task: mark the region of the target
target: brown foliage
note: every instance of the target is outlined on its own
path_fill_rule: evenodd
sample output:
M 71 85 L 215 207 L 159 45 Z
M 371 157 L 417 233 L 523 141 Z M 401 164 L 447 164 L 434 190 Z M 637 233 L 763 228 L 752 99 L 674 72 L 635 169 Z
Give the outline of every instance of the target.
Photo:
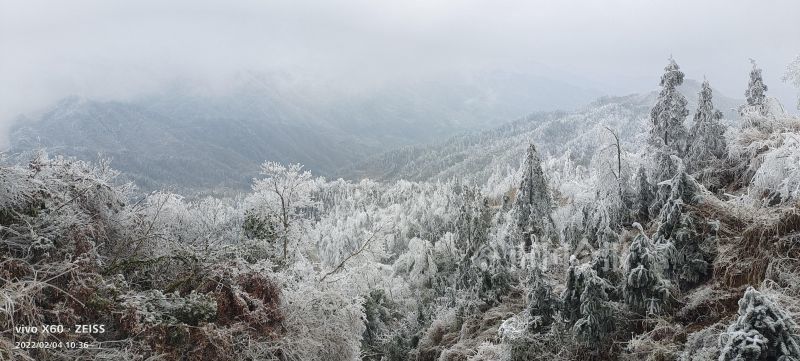
M 795 240 L 794 234 L 800 233 L 800 208 L 784 208 L 776 211 L 768 212 L 746 226 L 740 237 L 730 237 L 725 244 L 720 244 L 720 254 L 714 265 L 715 278 L 732 288 L 744 285 L 758 285 L 764 280 L 769 263 L 776 258 L 795 258 L 800 257 L 800 245 Z
M 203 293 L 212 293 L 217 303 L 217 316 L 216 323 L 225 326 L 240 322 L 244 322 L 249 329 L 262 335 L 273 337 L 280 333 L 280 327 L 283 317 L 280 311 L 280 289 L 276 283 L 260 273 L 252 271 L 235 275 L 230 270 L 234 268 L 222 267 L 223 270 L 207 278 L 197 290 Z
M 161 355 L 164 359 L 175 360 L 198 361 L 212 360 L 225 361 L 237 359 L 232 338 L 228 330 L 217 328 L 210 324 L 200 327 L 189 326 L 184 324 L 176 325 L 161 324 L 148 329 L 143 338 L 144 342 L 151 353 Z

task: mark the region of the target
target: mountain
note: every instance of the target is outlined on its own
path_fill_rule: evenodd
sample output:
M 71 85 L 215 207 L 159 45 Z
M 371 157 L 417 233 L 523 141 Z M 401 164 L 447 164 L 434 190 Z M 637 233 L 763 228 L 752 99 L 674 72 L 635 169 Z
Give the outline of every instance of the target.
M 459 133 L 489 129 L 537 109 L 573 108 L 592 100 L 598 93 L 541 76 L 515 72 L 485 72 L 420 81 L 414 80 L 362 90 L 349 88 L 347 84 L 322 81 L 315 82 L 285 74 L 240 74 L 225 91 L 207 91 L 187 82 L 177 82 L 159 92 L 123 101 L 113 101 L 68 97 L 36 116 L 21 117 L 10 132 L 11 153 L 19 153 L 44 147 L 55 153 L 93 160 L 99 156 L 112 158 L 112 165 L 136 182 L 141 189 L 176 188 L 184 190 L 246 190 L 263 161 L 299 162 L 318 175 L 336 176 L 373 154 L 410 145 L 427 143 Z
M 35 122 L 28 122 L 12 131 L 12 149 L 16 152 L 44 147 L 53 152 L 90 160 L 99 157 L 110 157 L 115 166 L 133 179 L 142 189 L 152 189 L 166 186 L 200 188 L 226 187 L 244 188 L 257 173 L 259 163 L 265 159 L 300 162 L 316 167 L 326 163 L 340 163 L 355 159 L 355 154 L 364 151 L 363 146 L 343 147 L 344 143 L 358 145 L 347 135 L 335 130 L 301 124 L 279 124 L 252 120 L 232 114 L 222 117 L 178 117 L 138 104 L 93 101 L 75 98 L 65 99 Z
M 517 167 L 530 142 L 534 142 L 541 153 L 559 155 L 569 151 L 571 160 L 579 164 L 587 165 L 597 149 L 613 144 L 614 139 L 609 129 L 614 131 L 632 152 L 638 151 L 645 143 L 645 139 L 639 139 L 649 126 L 649 113 L 657 97 L 657 90 L 645 93 L 618 97 L 603 97 L 576 111 L 537 112 L 490 130 L 457 135 L 442 141 L 426 145 L 409 146 L 375 155 L 342 172 L 343 176 L 351 178 L 371 178 L 381 180 L 394 180 L 403 179 L 421 181 L 458 177 L 482 183 L 496 170 L 510 166 Z M 716 90 L 714 96 L 715 107 L 723 112 L 727 122 L 734 122 L 739 117 L 734 109 L 744 101 L 727 97 Z M 690 116 L 686 120 L 687 128 L 691 124 L 692 116 L 701 84 L 693 80 L 688 80 L 679 88 L 689 101 Z

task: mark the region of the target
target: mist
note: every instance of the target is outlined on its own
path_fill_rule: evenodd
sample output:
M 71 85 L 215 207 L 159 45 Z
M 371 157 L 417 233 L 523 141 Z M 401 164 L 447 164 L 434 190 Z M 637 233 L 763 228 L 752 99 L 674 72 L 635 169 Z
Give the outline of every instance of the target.
M 0 128 L 6 129 L 17 115 L 36 111 L 68 95 L 105 99 L 125 99 L 158 92 L 176 81 L 189 82 L 203 91 L 222 92 L 243 72 L 285 73 L 287 85 L 333 101 L 344 94 L 367 91 L 399 82 L 502 69 L 541 74 L 612 94 L 624 94 L 654 89 L 667 58 L 673 55 L 689 78 L 708 80 L 727 96 L 741 97 L 747 84 L 751 57 L 762 67 L 770 93 L 791 110 L 797 91 L 779 80 L 785 67 L 800 51 L 797 40 L 800 35 L 800 3 L 793 1 L 673 1 L 643 2 L 634 0 L 550 2 L 504 1 L 421 1 L 387 2 L 342 0 L 328 1 L 234 1 L 223 3 L 204 1 L 157 1 L 113 2 L 98 0 L 61 2 L 1 0 L 0 5 Z

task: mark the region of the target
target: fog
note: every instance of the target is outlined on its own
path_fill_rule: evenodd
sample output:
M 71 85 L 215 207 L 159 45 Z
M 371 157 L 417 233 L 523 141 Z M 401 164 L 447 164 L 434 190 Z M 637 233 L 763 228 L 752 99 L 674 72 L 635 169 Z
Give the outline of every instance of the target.
M 294 86 L 313 88 L 316 82 L 341 83 L 341 90 L 362 91 L 407 79 L 423 79 L 448 73 L 510 68 L 541 73 L 612 94 L 623 94 L 654 89 L 667 58 L 674 56 L 689 78 L 706 79 L 728 96 L 743 97 L 752 57 L 763 68 L 770 95 L 777 97 L 790 109 L 797 92 L 779 80 L 786 66 L 800 51 L 800 1 L 631 1 L 470 1 L 438 0 L 382 2 L 363 0 L 304 1 L 132 1 L 82 0 L 70 1 L 0 0 L 0 123 L 5 128 L 15 115 L 34 111 L 70 94 L 103 99 L 121 99 L 157 91 L 174 80 L 187 80 L 214 91 L 223 90 L 230 79 L 244 71 L 289 73 Z

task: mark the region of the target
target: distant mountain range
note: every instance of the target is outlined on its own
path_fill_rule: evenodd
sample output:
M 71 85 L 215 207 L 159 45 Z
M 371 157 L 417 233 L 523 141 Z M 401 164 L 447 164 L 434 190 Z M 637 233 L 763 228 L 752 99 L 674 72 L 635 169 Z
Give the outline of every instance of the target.
M 190 85 L 178 83 L 160 93 L 125 101 L 104 101 L 74 97 L 66 98 L 36 116 L 20 117 L 10 133 L 11 154 L 42 148 L 55 153 L 91 160 L 101 157 L 112 157 L 112 166 L 122 171 L 142 189 L 175 188 L 195 190 L 246 189 L 258 174 L 259 165 L 266 160 L 301 163 L 316 174 L 328 176 L 345 175 L 343 171 L 372 155 L 407 145 L 427 143 L 459 133 L 492 128 L 535 110 L 548 110 L 577 107 L 596 97 L 598 93 L 544 77 L 519 73 L 494 72 L 439 80 L 409 81 L 403 84 L 376 88 L 361 93 L 345 91 L 346 85 L 323 83 L 309 89 L 292 86 L 293 79 L 285 75 L 246 74 L 224 93 L 195 91 Z
M 409 146 L 379 154 L 356 164 L 344 173 L 351 178 L 364 177 L 387 181 L 403 179 L 421 181 L 456 177 L 482 183 L 497 169 L 519 166 L 529 142 L 534 142 L 540 153 L 558 155 L 570 151 L 572 161 L 586 166 L 598 148 L 614 144 L 610 129 L 617 133 L 628 151 L 635 152 L 645 145 L 646 139 L 640 139 L 643 134 L 647 134 L 650 110 L 657 99 L 657 90 L 647 93 L 616 97 L 603 97 L 576 111 L 537 112 L 493 129 L 455 136 L 443 141 L 425 145 Z M 744 101 L 727 97 L 715 90 L 713 100 L 716 108 L 723 112 L 727 122 L 734 122 L 739 118 L 735 109 Z M 679 89 L 687 97 L 690 113 L 686 121 L 687 128 L 691 125 L 692 117 L 701 85 L 698 81 L 688 80 Z
M 593 144 L 588 138 L 605 131 L 605 125 L 615 128 L 624 136 L 635 134 L 655 99 L 655 93 L 602 98 L 575 111 L 559 111 L 555 109 L 574 109 L 597 98 L 597 93 L 542 77 L 508 73 L 488 73 L 472 77 L 441 82 L 411 82 L 404 86 L 379 89 L 362 95 L 348 94 L 320 98 L 319 94 L 335 94 L 334 88 L 308 93 L 279 85 L 283 79 L 252 75 L 228 93 L 212 95 L 195 92 L 190 88 L 179 86 L 161 93 L 128 101 L 101 101 L 74 97 L 66 98 L 32 119 L 20 119 L 11 131 L 11 154 L 39 149 L 89 160 L 110 156 L 113 165 L 145 191 L 166 188 L 202 192 L 229 192 L 247 189 L 264 160 L 301 163 L 317 175 L 350 178 L 368 177 L 386 180 L 403 178 L 421 180 L 457 176 L 484 178 L 493 166 L 516 163 L 527 142 L 536 141 L 544 152 L 559 152 L 571 145 L 574 152 L 591 154 L 591 149 L 580 150 L 579 144 Z M 740 102 L 715 93 L 715 104 L 729 116 Z M 699 85 L 689 80 L 683 88 L 692 105 L 695 101 Z

